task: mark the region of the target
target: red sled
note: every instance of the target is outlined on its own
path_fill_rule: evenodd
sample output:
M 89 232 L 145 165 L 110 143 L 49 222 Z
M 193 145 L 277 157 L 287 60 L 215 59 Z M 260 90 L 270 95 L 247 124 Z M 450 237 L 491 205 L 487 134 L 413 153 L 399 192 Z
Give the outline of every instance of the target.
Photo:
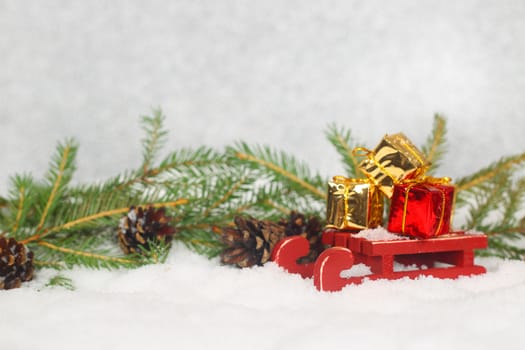
M 316 288 L 321 291 L 338 291 L 350 284 L 359 284 L 366 280 L 387 279 L 392 280 L 407 277 L 414 279 L 420 276 L 429 276 L 454 279 L 460 276 L 476 275 L 486 273 L 484 266 L 474 265 L 474 249 L 485 249 L 488 244 L 487 236 L 482 234 L 469 234 L 462 232 L 457 232 L 426 239 L 405 239 L 401 236 L 399 240 L 371 240 L 357 236 L 349 232 L 334 230 L 327 230 L 322 233 L 322 244 L 332 246 L 322 252 L 314 263 L 302 264 L 297 263 L 298 259 L 309 254 L 309 243 L 305 238 L 298 236 L 289 237 L 282 240 L 276 245 L 272 253 L 272 260 L 279 266 L 291 273 L 299 273 L 304 279 L 313 277 Z M 370 272 L 363 275 L 346 277 L 341 276 L 342 272 L 351 269 L 356 264 L 364 264 L 369 268 Z

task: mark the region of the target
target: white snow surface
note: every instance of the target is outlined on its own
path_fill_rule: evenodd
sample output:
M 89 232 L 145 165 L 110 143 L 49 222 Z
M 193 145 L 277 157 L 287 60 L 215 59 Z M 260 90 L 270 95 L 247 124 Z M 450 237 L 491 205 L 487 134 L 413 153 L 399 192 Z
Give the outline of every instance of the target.
M 453 280 L 443 280 L 427 277 L 416 280 L 369 281 L 357 286 L 349 286 L 337 293 L 320 293 L 314 287 L 312 281 L 288 274 L 273 264 L 243 270 L 224 266 L 195 254 L 176 244 L 166 264 L 148 266 L 132 271 L 97 271 L 78 269 L 64 272 L 75 281 L 77 289 L 72 292 L 59 288 L 44 288 L 43 284 L 57 272 L 47 271 L 39 272 L 35 280 L 16 290 L 0 292 L 0 320 L 2 349 L 148 349 L 172 348 L 195 349 L 287 349 L 362 348 L 422 349 L 491 349 L 497 347 L 519 349 L 525 340 L 521 327 L 525 314 L 521 297 L 525 291 L 525 263 L 482 258 L 477 261 L 488 268 L 487 275 Z
M 381 227 L 377 227 L 377 228 L 361 230 L 361 231 L 354 235 L 353 237 L 364 238 L 370 241 L 381 241 L 400 240 L 404 240 L 409 239 L 409 237 L 389 232 L 385 228 Z
M 426 140 L 434 112 L 443 112 L 449 120 L 449 151 L 438 175 L 458 178 L 503 156 L 525 150 L 525 40 L 525 3 L 520 0 L 497 1 L 381 0 L 277 1 L 201 0 L 153 1 L 0 0 L 0 191 L 7 195 L 10 174 L 29 172 L 41 178 L 57 141 L 71 136 L 79 140 L 77 183 L 104 179 L 140 165 L 140 137 L 139 116 L 158 106 L 166 112 L 170 137 L 166 149 L 205 144 L 220 148 L 237 140 L 269 144 L 298 156 L 327 178 L 344 172 L 335 153 L 322 133 L 331 121 L 351 128 L 356 139 L 373 148 L 385 133 L 403 132 L 419 146 Z M 272 264 L 245 270 L 226 267 L 175 244 L 167 263 L 126 271 L 96 271 L 78 268 L 61 273 L 72 278 L 77 290 L 43 287 L 57 271 L 39 270 L 35 280 L 16 290 L 0 291 L 0 349 L 305 349 L 523 349 L 525 345 L 525 263 L 495 259 L 476 259 L 489 270 L 486 275 L 446 281 L 428 277 L 415 280 L 375 281 L 348 287 L 338 293 L 319 293 L 310 281 L 284 272 Z

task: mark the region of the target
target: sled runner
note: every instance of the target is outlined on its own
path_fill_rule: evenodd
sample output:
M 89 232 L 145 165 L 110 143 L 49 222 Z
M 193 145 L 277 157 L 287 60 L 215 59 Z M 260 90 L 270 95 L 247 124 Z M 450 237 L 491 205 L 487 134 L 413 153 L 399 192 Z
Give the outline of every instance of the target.
M 336 230 L 327 230 L 322 233 L 322 242 L 331 247 L 323 251 L 314 263 L 298 264 L 297 259 L 307 255 L 309 251 L 309 243 L 305 238 L 298 236 L 290 237 L 282 240 L 277 244 L 272 253 L 272 260 L 287 271 L 291 273 L 299 273 L 304 279 L 313 277 L 316 288 L 321 291 L 337 291 L 350 284 L 359 284 L 366 280 L 387 279 L 392 280 L 407 277 L 414 279 L 420 276 L 432 276 L 438 278 L 456 278 L 460 276 L 483 274 L 487 270 L 482 266 L 474 265 L 474 249 L 481 249 L 486 248 L 488 243 L 486 235 L 457 232 L 426 239 L 416 239 L 399 236 L 399 239 L 385 240 L 368 239 L 348 232 Z M 358 264 L 363 264 L 367 266 L 370 272 L 362 275 L 352 275 L 352 267 Z M 341 277 L 343 271 L 347 272 L 352 276 L 346 277 Z

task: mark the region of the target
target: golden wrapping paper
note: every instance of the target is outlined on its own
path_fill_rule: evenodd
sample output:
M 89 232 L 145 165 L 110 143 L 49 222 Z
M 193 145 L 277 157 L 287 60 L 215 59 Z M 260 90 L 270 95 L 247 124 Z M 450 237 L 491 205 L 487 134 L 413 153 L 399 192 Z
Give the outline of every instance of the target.
M 327 213 L 327 227 L 329 228 L 358 230 L 376 227 L 382 224 L 383 212 L 383 196 L 376 186 L 368 180 L 362 179 L 352 179 L 341 176 L 336 176 L 328 184 Z
M 358 166 L 372 182 L 377 185 L 384 194 L 391 199 L 393 192 L 393 185 L 407 179 L 413 179 L 423 174 L 429 166 L 429 162 L 425 158 L 421 151 L 402 133 L 385 135 L 379 145 L 372 151 L 362 148 L 355 148 L 354 154 L 367 156 Z M 359 154 L 360 151 L 365 153 Z

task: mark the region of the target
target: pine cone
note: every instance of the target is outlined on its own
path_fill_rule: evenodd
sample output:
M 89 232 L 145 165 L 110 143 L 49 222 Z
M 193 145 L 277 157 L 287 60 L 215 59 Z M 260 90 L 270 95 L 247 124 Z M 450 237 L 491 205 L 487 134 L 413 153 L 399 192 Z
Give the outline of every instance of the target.
M 169 224 L 171 217 L 165 215 L 165 208 L 154 209 L 151 205 L 145 211 L 143 207 L 137 207 L 131 206 L 127 215 L 120 219 L 118 235 L 119 242 L 121 249 L 127 254 L 144 252 L 138 247 L 142 247 L 148 251 L 150 242 L 157 242 L 163 239 L 166 243 L 170 243 L 176 230 Z
M 271 253 L 275 244 L 285 236 L 284 227 L 273 222 L 261 220 L 257 220 L 252 217 L 245 218 L 238 216 L 233 220 L 237 228 L 227 227 L 222 229 L 222 242 L 226 244 L 227 248 L 221 253 L 221 262 L 224 264 L 231 264 L 240 267 L 250 267 L 256 265 L 262 265 L 270 259 Z
M 299 263 L 313 262 L 324 249 L 324 245 L 322 244 L 321 237 L 322 225 L 317 217 L 313 216 L 306 220 L 304 215 L 298 212 L 292 211 L 288 220 L 283 219 L 278 223 L 285 228 L 285 233 L 286 237 L 298 235 L 305 237 L 310 242 L 310 253 L 305 257 L 299 259 Z
M 0 237 L 0 289 L 11 289 L 20 287 L 22 282 L 28 281 L 32 279 L 34 270 L 33 261 L 33 253 L 28 250 L 22 243 L 18 243 L 14 238 L 10 238 Z

